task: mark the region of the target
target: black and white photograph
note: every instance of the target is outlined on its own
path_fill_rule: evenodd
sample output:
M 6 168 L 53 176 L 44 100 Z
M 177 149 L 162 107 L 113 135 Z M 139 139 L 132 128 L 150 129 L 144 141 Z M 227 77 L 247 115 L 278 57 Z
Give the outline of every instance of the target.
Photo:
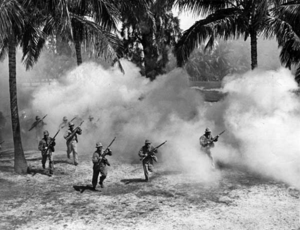
M 0 230 L 300 230 L 300 0 L 0 0 Z

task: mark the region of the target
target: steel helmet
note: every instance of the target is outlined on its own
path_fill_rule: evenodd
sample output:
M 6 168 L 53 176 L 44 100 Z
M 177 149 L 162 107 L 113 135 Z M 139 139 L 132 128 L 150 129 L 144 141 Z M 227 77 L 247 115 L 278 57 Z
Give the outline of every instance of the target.
M 36 116 L 36 120 L 40 120 L 40 117 L 38 116 Z
M 145 144 L 151 144 L 151 142 L 147 139 L 146 141 L 145 139 Z
M 72 127 L 74 126 L 74 123 L 70 122 L 69 121 L 69 126 Z
M 42 133 L 46 136 L 50 135 L 48 134 L 50 133 L 46 130 Z
M 68 120 L 66 116 L 64 116 L 63 119 L 63 121 L 66 121 L 64 122 L 68 121 Z
M 211 130 L 208 128 L 206 128 L 205 131 L 205 133 L 211 133 Z
M 97 142 L 96 144 L 96 148 L 101 147 L 102 147 L 102 143 L 101 142 Z

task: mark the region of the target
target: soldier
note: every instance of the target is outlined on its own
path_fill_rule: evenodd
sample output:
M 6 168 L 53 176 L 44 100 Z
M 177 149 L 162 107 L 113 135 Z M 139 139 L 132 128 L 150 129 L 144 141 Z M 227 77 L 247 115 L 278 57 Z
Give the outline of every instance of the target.
M 157 157 L 153 154 L 157 153 L 157 149 L 155 149 L 152 145 L 151 147 L 151 143 L 149 140 L 145 140 L 145 145 L 141 148 L 139 152 L 139 156 L 142 157 L 142 161 L 144 172 L 145 177 L 145 181 L 149 181 L 149 172 L 153 172 L 153 161 L 157 162 Z
M 66 127 L 68 124 L 68 120 L 66 116 L 64 116 L 62 122 L 59 127 L 62 129 Z
M 80 127 L 76 127 L 78 128 L 74 129 L 74 123 L 70 122 L 69 124 L 69 128 L 65 134 L 64 137 L 66 139 L 67 151 L 67 155 L 68 159 L 70 159 L 70 155 L 73 151 L 73 155 L 74 165 L 77 166 L 78 164 L 78 156 L 77 147 L 78 139 L 77 135 L 81 135 L 82 133 L 82 131 Z
M 47 124 L 38 116 L 36 116 L 36 120 L 33 125 L 36 131 L 36 139 L 39 144 L 40 139 L 41 140 L 43 133 L 44 126 Z
M 219 135 L 213 138 L 211 134 L 211 130 L 208 128 L 206 128 L 204 135 L 201 136 L 199 140 L 201 146 L 201 150 L 206 153 L 209 158 L 211 161 L 212 167 L 215 168 L 215 164 L 212 156 L 211 153 L 210 149 L 214 147 L 214 142 L 217 142 L 219 137 Z
M 102 188 L 104 187 L 103 183 L 107 176 L 107 170 L 106 165 L 110 166 L 109 162 L 108 161 L 105 156 L 108 155 L 110 155 L 111 157 L 112 153 L 111 151 L 108 147 L 103 153 L 102 144 L 99 142 L 97 142 L 96 145 L 96 150 L 93 155 L 92 159 L 93 165 L 93 176 L 92 181 L 93 189 L 95 190 L 97 184 L 99 173 L 101 174 L 99 182 L 99 184 L 101 187 Z
M 45 168 L 45 164 L 47 160 L 48 158 L 49 160 L 49 174 L 52 175 L 53 173 L 54 166 L 53 157 L 52 153 L 54 152 L 54 147 L 56 143 L 55 144 L 55 139 L 49 137 L 49 132 L 46 130 L 43 132 L 44 136 L 40 141 L 38 147 L 38 148 L 41 152 L 42 156 L 42 166 L 44 170 Z

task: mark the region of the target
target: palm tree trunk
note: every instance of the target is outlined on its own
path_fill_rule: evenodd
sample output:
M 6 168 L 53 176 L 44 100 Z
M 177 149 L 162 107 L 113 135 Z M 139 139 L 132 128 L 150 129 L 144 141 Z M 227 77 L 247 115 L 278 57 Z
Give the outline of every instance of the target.
M 82 58 L 81 49 L 81 45 L 80 41 L 76 35 L 75 33 L 75 42 L 74 40 L 75 44 L 75 48 L 77 60 L 77 64 L 78 66 L 82 64 Z
M 24 174 L 27 173 L 27 168 L 28 168 L 23 149 L 22 144 L 20 132 L 20 127 L 17 98 L 17 94 L 16 71 L 16 48 L 15 39 L 11 37 L 9 44 L 9 81 L 10 101 L 12 125 L 13 136 L 14 146 L 14 169 L 16 173 Z
M 254 30 L 253 29 L 250 33 L 251 45 L 251 67 L 252 71 L 254 69 L 258 66 L 257 53 L 257 32 Z

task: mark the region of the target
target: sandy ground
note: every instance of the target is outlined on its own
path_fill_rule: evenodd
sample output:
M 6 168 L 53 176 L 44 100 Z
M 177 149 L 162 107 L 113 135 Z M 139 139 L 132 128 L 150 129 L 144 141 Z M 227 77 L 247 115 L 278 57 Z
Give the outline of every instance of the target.
M 156 171 L 152 176 L 150 182 L 144 182 L 141 164 L 127 164 L 111 159 L 108 178 L 103 189 L 99 187 L 97 191 L 91 191 L 87 185 L 91 185 L 92 165 L 90 159 L 83 160 L 76 168 L 71 162 L 66 160 L 65 151 L 55 152 L 55 175 L 50 177 L 42 170 L 40 152 L 26 152 L 26 157 L 32 168 L 32 172 L 24 176 L 14 174 L 12 152 L 7 150 L 0 153 L 0 211 L 0 230 L 17 229 L 88 229 L 154 229 L 171 230 L 238 229 L 256 230 L 260 229 L 279 230 L 285 230 L 300 229 L 299 209 L 299 192 L 282 183 L 254 175 L 237 169 L 223 168 L 210 173 L 221 173 L 221 179 L 214 183 L 205 183 L 199 175 L 193 175 L 166 168 L 161 164 L 155 164 Z

